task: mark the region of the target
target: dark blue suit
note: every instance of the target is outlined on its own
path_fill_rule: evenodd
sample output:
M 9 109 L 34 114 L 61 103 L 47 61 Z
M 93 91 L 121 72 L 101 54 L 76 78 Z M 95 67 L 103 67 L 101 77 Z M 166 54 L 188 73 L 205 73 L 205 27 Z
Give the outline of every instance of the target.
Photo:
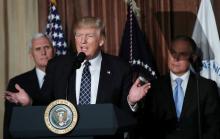
M 40 89 L 37 77 L 36 70 L 34 69 L 32 70 L 17 76 L 11 79 L 10 80 L 8 84 L 7 89 L 8 91 L 17 92 L 17 90 L 15 88 L 15 84 L 19 84 L 21 88 L 23 88 L 33 99 L 34 100 L 39 97 L 38 96 L 40 91 Z M 10 139 L 12 138 L 10 134 L 9 133 L 9 129 L 10 121 L 12 113 L 13 107 L 16 106 L 20 106 L 13 103 L 11 103 L 7 101 L 5 101 L 5 106 L 4 123 L 4 139 Z M 36 104 L 37 106 L 37 103 Z

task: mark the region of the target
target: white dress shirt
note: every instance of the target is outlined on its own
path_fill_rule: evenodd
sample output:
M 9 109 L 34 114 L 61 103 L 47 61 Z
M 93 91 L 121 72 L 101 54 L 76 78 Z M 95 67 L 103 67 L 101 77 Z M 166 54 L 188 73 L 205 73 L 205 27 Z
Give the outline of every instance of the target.
M 41 70 L 38 68 L 36 68 L 36 72 L 38 80 L 39 86 L 41 88 L 43 84 L 44 80 L 45 72 Z
M 90 64 L 89 68 L 91 75 L 91 100 L 90 104 L 96 104 L 97 95 L 98 89 L 99 81 L 101 66 L 102 57 L 101 52 L 96 56 L 96 57 L 90 60 L 89 61 L 91 65 Z M 76 70 L 76 100 L 78 105 L 79 101 L 80 87 L 81 82 L 82 74 L 82 73 L 85 66 L 84 63 L 86 62 L 84 61 L 79 69 Z
M 184 95 L 185 97 L 185 94 L 188 82 L 190 73 L 190 70 L 189 70 L 181 76 L 178 76 L 174 74 L 174 73 L 170 71 L 171 83 L 173 92 L 174 92 L 176 85 L 177 85 L 175 81 L 177 78 L 181 78 L 183 80 L 181 86 L 183 89 Z

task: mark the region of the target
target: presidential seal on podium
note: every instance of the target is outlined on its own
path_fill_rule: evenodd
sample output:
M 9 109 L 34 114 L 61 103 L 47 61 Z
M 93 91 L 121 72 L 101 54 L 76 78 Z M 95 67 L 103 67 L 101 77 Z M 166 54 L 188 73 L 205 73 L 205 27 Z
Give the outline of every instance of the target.
M 78 113 L 75 106 L 70 102 L 64 99 L 57 99 L 49 104 L 46 109 L 44 115 L 44 120 L 46 125 L 48 129 L 54 133 L 59 134 L 65 134 L 73 130 L 77 123 L 78 119 Z

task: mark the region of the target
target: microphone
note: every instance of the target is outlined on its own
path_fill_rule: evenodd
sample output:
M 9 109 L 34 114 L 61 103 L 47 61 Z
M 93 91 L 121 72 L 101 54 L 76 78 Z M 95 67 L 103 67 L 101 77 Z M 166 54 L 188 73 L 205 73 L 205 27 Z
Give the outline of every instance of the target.
M 81 67 L 81 63 L 85 60 L 86 56 L 84 52 L 79 52 L 81 53 L 77 53 L 79 54 L 74 58 L 73 63 L 73 68 L 76 69 L 80 68 Z
M 145 77 L 141 76 L 138 77 L 140 81 L 140 84 L 141 86 L 149 82 Z
M 80 52 L 77 56 L 77 60 L 82 63 L 85 59 L 86 57 L 85 53 L 84 52 Z

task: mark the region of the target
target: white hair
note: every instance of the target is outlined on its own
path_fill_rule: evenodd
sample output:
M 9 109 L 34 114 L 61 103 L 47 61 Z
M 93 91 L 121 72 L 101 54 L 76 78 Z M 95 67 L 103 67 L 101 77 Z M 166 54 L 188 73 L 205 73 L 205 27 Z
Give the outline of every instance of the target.
M 52 39 L 47 35 L 43 33 L 37 33 L 35 34 L 34 34 L 28 45 L 29 49 L 33 48 L 32 47 L 32 43 L 33 41 L 42 37 L 44 37 L 48 39 L 52 46 Z

